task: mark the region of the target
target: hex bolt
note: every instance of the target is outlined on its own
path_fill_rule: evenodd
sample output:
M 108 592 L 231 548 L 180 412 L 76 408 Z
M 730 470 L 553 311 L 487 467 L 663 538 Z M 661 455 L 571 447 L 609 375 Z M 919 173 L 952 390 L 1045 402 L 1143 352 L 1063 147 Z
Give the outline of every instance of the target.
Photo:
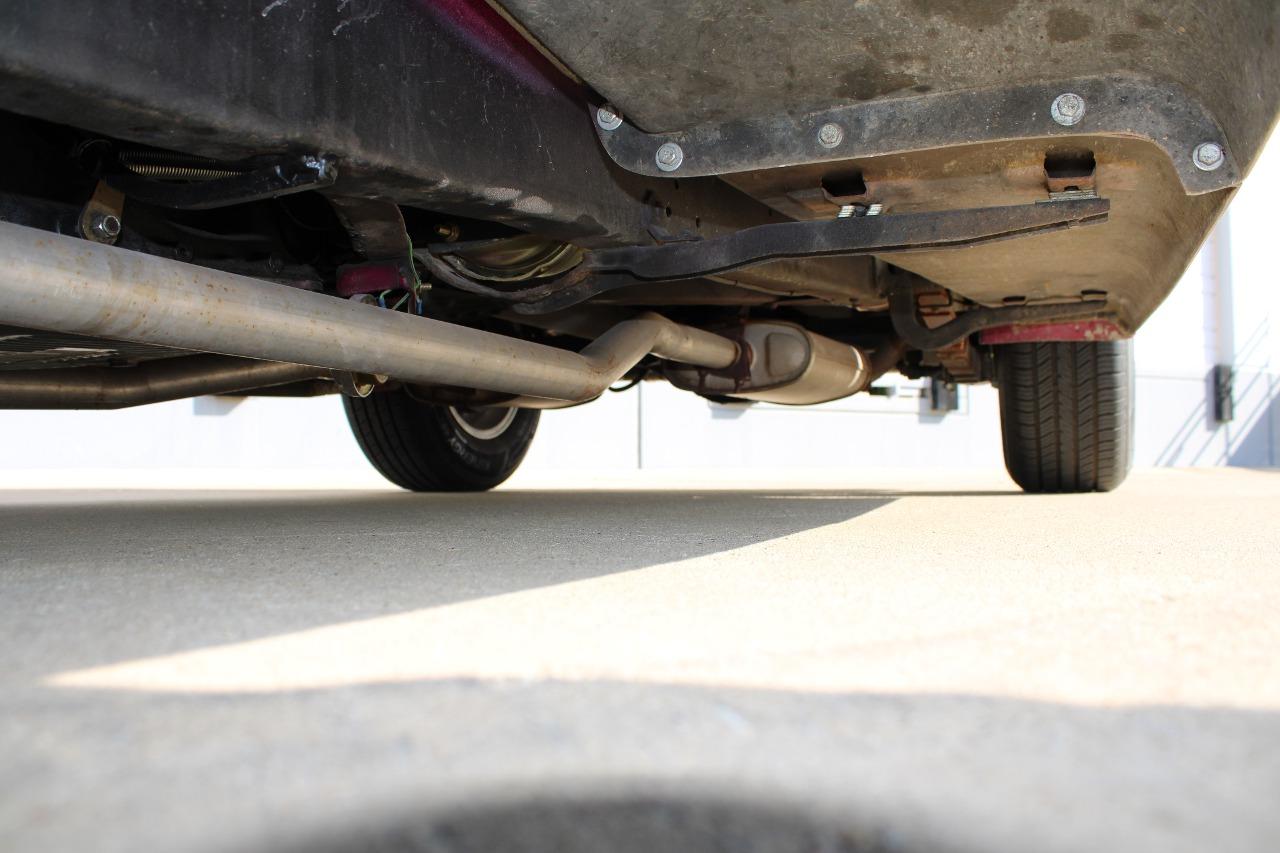
M 1196 147 L 1193 154 L 1193 163 L 1199 169 L 1205 171 L 1212 171 L 1218 169 L 1225 161 L 1225 152 L 1219 144 L 1212 142 L 1205 142 Z
M 620 127 L 623 122 L 623 118 L 620 112 L 610 104 L 604 104 L 596 110 L 596 121 L 599 127 L 607 131 L 611 131 Z
M 841 126 L 835 123 L 826 123 L 821 126 L 818 132 L 818 141 L 821 146 L 829 149 L 837 147 L 844 140 L 844 132 Z
M 1076 93 L 1062 93 L 1051 104 L 1051 114 L 1054 121 L 1063 126 L 1072 126 L 1080 122 L 1085 115 L 1086 107 L 1084 99 Z
M 105 242 L 114 242 L 120 234 L 122 226 L 118 216 L 108 213 L 100 213 L 93 216 L 90 225 L 91 230 L 98 239 Z
M 683 162 L 684 156 L 682 148 L 678 144 L 671 142 L 662 144 L 657 150 L 655 156 L 655 161 L 659 169 L 665 172 L 671 172 L 677 170 Z

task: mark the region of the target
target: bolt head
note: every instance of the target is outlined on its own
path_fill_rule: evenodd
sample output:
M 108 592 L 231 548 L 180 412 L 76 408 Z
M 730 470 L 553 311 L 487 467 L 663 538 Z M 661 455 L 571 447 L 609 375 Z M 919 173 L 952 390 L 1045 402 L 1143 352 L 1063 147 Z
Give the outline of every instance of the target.
M 821 145 L 826 148 L 834 148 L 842 142 L 844 137 L 844 132 L 842 127 L 835 123 L 826 123 L 821 126 L 818 132 L 818 140 Z
M 1051 114 L 1054 121 L 1063 126 L 1072 126 L 1080 122 L 1086 113 L 1085 100 L 1076 93 L 1064 93 L 1055 98 L 1051 106 Z
M 98 214 L 93 217 L 91 228 L 98 237 L 102 239 L 113 241 L 119 236 L 122 227 L 120 219 L 115 214 Z
M 1219 144 L 1212 142 L 1206 142 L 1197 146 L 1193 154 L 1193 161 L 1195 166 L 1204 171 L 1217 170 L 1225 161 L 1225 152 Z
M 682 148 L 677 144 L 670 141 L 661 145 L 657 150 L 655 156 L 655 161 L 659 169 L 666 172 L 671 172 L 677 170 L 683 162 L 684 155 Z
M 623 122 L 623 118 L 620 112 L 610 104 L 605 104 L 598 108 L 596 112 L 596 121 L 599 127 L 605 130 L 614 130 L 621 126 Z

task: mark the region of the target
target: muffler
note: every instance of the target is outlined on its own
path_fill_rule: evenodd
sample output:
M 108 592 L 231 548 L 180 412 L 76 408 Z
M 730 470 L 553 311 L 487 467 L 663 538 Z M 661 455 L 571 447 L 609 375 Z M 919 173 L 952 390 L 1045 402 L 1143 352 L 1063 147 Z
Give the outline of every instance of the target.
M 701 369 L 703 377 L 731 376 L 735 395 L 784 402 L 810 402 L 855 392 L 867 381 L 866 362 L 859 351 L 793 327 L 771 333 L 801 340 L 754 343 L 750 333 L 739 341 L 647 313 L 617 323 L 577 353 L 566 350 L 92 242 L 0 222 L 0 322 L 39 329 L 364 374 L 381 374 L 409 384 L 458 386 L 539 399 L 577 402 L 593 399 L 648 355 Z
M 692 365 L 668 364 L 663 373 L 672 385 L 704 395 L 792 405 L 817 404 L 848 396 L 861 390 L 874 379 L 866 355 L 858 348 L 817 335 L 795 324 L 769 321 L 748 322 L 736 333 L 739 346 L 746 354 L 740 371 L 710 371 Z

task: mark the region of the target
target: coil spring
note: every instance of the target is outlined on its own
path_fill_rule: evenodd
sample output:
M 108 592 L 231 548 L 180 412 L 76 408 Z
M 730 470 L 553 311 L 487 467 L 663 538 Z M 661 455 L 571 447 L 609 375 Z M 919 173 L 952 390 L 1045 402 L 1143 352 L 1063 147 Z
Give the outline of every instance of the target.
M 212 159 L 172 152 L 127 150 L 119 153 L 119 161 L 126 169 L 142 177 L 165 180 L 187 180 L 192 181 L 213 180 L 242 174 L 244 170 L 228 166 Z

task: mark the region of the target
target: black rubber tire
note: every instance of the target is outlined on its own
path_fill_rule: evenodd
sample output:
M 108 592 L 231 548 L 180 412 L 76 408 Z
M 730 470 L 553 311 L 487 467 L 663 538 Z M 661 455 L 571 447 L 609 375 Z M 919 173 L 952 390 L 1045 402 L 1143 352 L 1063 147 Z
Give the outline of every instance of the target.
M 1012 479 L 1028 493 L 1110 491 L 1122 484 L 1131 466 L 1133 439 L 1133 360 L 1130 340 L 1104 342 L 1011 344 L 996 348 L 996 363 L 1005 465 Z
M 365 398 L 344 398 L 344 407 L 353 433 L 368 462 L 392 483 L 411 491 L 470 492 L 491 489 L 507 479 L 521 463 L 532 441 L 541 411 L 529 409 L 517 410 L 513 420 L 493 438 L 479 438 L 463 429 L 448 407 L 417 401 L 402 390 L 376 392 Z

